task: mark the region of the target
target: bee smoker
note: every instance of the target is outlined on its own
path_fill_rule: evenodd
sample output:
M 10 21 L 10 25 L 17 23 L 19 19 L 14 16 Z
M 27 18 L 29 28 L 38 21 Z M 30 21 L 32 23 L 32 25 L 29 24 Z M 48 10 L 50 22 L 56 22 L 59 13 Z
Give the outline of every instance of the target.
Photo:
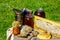
M 20 22 L 21 26 L 23 23 L 23 14 L 22 10 L 19 10 L 14 8 L 13 10 L 15 13 L 15 20 Z

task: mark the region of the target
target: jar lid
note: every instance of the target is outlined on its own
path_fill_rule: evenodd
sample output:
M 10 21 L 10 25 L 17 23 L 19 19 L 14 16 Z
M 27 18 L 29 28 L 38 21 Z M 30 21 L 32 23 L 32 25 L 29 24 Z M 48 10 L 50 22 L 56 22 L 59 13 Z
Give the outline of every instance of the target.
M 37 9 L 37 12 L 45 11 L 42 9 L 44 8 L 41 8 Z

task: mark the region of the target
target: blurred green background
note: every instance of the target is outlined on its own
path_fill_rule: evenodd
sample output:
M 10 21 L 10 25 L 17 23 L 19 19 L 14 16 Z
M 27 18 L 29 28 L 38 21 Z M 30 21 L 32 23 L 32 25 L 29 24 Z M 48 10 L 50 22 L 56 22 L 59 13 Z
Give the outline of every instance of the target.
M 6 40 L 6 30 L 11 27 L 12 22 L 14 21 L 14 11 L 13 13 L 12 8 L 22 9 L 23 8 L 28 8 L 34 11 L 38 8 L 43 8 L 46 14 L 46 18 L 54 21 L 60 21 L 60 0 L 0 0 L 0 40 Z

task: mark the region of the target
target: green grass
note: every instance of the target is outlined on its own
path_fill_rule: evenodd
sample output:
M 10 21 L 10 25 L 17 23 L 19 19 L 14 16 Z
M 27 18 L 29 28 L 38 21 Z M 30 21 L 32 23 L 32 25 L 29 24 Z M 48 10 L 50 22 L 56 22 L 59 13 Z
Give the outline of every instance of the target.
M 25 1 L 19 0 L 0 0 L 0 40 L 6 40 L 6 30 L 11 27 L 11 25 L 14 20 L 14 11 L 13 13 L 12 8 L 22 9 L 23 8 L 28 8 L 34 11 L 38 8 L 41 8 L 41 6 L 44 10 L 46 14 L 46 18 L 54 21 L 60 21 L 60 0 L 23 0 Z

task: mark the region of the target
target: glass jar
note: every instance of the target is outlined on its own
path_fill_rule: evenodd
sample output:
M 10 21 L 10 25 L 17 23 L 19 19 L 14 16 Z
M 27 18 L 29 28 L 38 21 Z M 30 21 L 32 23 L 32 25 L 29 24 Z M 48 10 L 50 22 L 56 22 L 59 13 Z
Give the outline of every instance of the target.
M 45 18 L 45 13 L 43 9 L 41 8 L 39 9 L 37 9 L 34 14 L 35 15 Z

